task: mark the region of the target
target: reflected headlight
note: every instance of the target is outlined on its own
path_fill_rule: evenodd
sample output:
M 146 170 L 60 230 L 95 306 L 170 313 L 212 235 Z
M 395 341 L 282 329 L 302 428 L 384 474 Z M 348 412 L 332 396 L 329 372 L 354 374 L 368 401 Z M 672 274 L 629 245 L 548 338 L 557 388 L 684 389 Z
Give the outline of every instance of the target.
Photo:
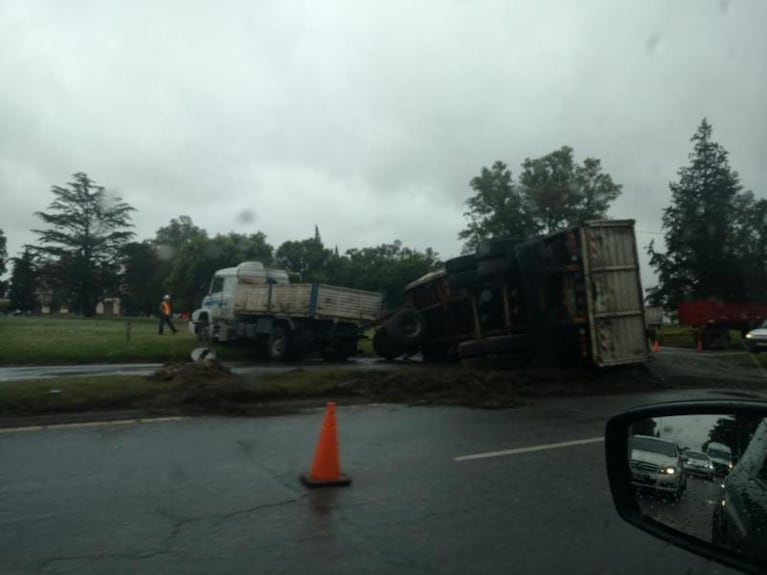
M 664 474 L 673 475 L 677 472 L 676 468 L 672 466 L 667 466 L 669 467 L 663 467 L 660 469 L 660 473 Z

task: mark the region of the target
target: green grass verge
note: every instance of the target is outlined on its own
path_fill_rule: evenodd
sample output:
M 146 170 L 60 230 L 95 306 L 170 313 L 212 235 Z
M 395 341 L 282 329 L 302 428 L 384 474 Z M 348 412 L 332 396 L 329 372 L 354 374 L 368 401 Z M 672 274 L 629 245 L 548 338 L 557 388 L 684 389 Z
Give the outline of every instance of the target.
M 50 317 L 0 317 L 0 364 L 110 363 L 131 362 L 159 362 L 188 359 L 192 349 L 199 346 L 195 337 L 188 331 L 186 322 L 176 321 L 178 332 L 175 336 L 166 330 L 162 337 L 157 332 L 157 320 L 146 318 L 94 319 Z M 216 345 L 215 349 L 218 357 L 224 360 L 242 359 L 254 356 L 252 347 Z
M 226 376 L 183 382 L 153 380 L 142 376 L 78 376 L 6 382 L 0 383 L 0 416 L 23 416 L 85 411 L 131 409 L 160 410 L 164 411 L 200 407 L 215 411 L 233 411 L 232 406 L 283 398 L 331 396 L 337 393 L 338 382 L 344 380 L 343 370 L 296 370 L 257 378 L 245 378 Z
M 172 388 L 172 384 L 164 382 L 154 382 L 139 376 L 121 376 L 117 377 L 105 376 L 85 376 L 81 377 L 68 377 L 0 383 L 0 416 L 86 411 L 105 409 L 118 409 L 134 407 L 137 402 L 155 397 Z
M 695 348 L 695 341 L 694 332 L 692 328 L 688 326 L 664 326 L 656 331 L 657 338 L 660 345 L 665 346 L 687 348 Z M 739 331 L 735 330 L 730 330 L 729 334 L 730 340 L 724 348 L 728 350 L 745 350 L 745 345 Z

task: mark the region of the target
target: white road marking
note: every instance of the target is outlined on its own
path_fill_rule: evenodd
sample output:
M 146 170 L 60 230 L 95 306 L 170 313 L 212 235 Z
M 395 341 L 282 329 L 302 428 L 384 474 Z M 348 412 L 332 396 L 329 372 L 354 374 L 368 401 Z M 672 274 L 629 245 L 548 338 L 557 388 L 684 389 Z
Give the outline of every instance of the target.
M 510 449 L 506 450 L 473 454 L 454 457 L 454 461 L 465 461 L 506 456 L 568 447 L 603 442 L 605 438 L 601 437 L 596 437 L 577 440 L 532 446 Z
M 136 424 L 141 423 L 153 423 L 185 420 L 190 418 L 179 416 L 170 416 L 168 417 L 163 417 L 139 419 L 114 420 L 108 421 L 99 421 L 43 425 L 9 428 L 0 428 L 0 434 L 7 433 L 16 433 L 34 431 L 38 431 L 48 429 L 75 428 L 112 426 Z

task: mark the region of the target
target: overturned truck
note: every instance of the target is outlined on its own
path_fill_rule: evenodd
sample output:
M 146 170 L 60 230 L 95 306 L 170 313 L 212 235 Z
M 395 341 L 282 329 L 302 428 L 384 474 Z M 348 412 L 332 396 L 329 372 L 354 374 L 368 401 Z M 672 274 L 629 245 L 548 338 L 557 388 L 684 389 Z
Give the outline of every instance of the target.
M 427 274 L 405 287 L 406 306 L 382 322 L 374 336 L 374 348 L 377 354 L 388 359 L 420 352 L 426 361 L 497 355 L 532 364 L 553 366 L 586 365 L 607 366 L 643 362 L 650 358 L 633 220 L 602 220 L 588 222 L 580 226 L 529 240 L 497 239 L 481 244 L 476 253 L 448 260 L 443 270 Z

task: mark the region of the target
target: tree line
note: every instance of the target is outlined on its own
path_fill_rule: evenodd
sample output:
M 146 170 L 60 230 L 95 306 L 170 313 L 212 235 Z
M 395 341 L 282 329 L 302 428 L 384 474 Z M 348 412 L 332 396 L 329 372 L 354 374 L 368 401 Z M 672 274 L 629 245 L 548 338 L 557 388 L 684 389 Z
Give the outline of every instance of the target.
M 185 215 L 174 218 L 151 238 L 138 241 L 132 229 L 134 208 L 95 183 L 86 173 L 77 172 L 70 183 L 50 189 L 54 198 L 45 211 L 36 212 L 43 225 L 34 231 L 38 240 L 12 259 L 11 282 L 0 282 L 0 297 L 7 295 L 12 309 L 34 310 L 46 305 L 54 309 L 62 305 L 82 315 L 93 315 L 97 302 L 106 297 L 120 297 L 125 314 L 153 314 L 163 293 L 172 293 L 178 311 L 197 308 L 215 270 L 251 260 L 287 270 L 295 281 L 330 283 L 383 292 L 387 308 L 400 305 L 404 285 L 441 266 L 439 255 L 430 248 L 422 251 L 403 246 L 401 241 L 340 251 L 325 245 L 317 228 L 308 238 L 287 241 L 275 248 L 262 231 L 211 235 Z M 648 291 L 648 302 L 671 309 L 685 299 L 767 300 L 767 200 L 742 189 L 738 174 L 730 168 L 727 151 L 712 139 L 712 125 L 704 118 L 693 137 L 689 165 L 679 168 L 677 181 L 670 183 L 671 200 L 660 221 L 666 251 L 657 251 L 653 241 L 646 247 L 659 283 Z M 466 201 L 466 227 L 457 234 L 468 254 L 483 242 L 495 238 L 525 238 L 574 226 L 588 220 L 604 218 L 623 190 L 603 168 L 599 159 L 589 158 L 578 164 L 571 147 L 564 146 L 542 157 L 523 160 L 517 180 L 505 162 L 497 161 L 469 181 L 472 194 Z M 0 229 L 0 277 L 6 271 L 8 261 L 5 235 Z

